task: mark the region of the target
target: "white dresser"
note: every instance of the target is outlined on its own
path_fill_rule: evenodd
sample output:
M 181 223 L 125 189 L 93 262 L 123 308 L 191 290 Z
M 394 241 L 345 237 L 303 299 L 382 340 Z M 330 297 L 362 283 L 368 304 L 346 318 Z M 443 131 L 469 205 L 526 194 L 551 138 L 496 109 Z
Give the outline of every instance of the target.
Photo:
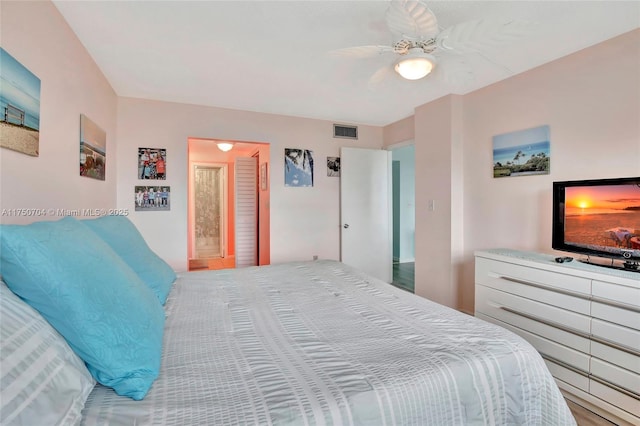
M 475 316 L 512 330 L 529 341 L 541 354 L 566 397 L 619 424 L 640 425 L 640 273 L 606 268 L 577 262 L 555 263 L 555 256 L 502 249 L 475 252 Z

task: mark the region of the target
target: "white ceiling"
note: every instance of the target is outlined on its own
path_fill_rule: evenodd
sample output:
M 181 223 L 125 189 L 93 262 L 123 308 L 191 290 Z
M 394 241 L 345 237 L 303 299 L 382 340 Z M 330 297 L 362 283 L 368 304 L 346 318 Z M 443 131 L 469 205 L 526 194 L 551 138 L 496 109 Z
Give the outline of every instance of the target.
M 437 72 L 424 79 L 412 82 L 403 80 L 393 72 L 374 84 L 369 79 L 382 67 L 392 70 L 393 53 L 366 59 L 346 58 L 329 54 L 332 50 L 361 45 L 390 45 L 393 41 L 385 22 L 386 1 L 53 1 L 119 96 L 151 99 L 322 119 L 343 123 L 386 125 L 412 115 L 415 107 L 450 93 L 464 94 L 626 32 L 640 27 L 640 1 L 425 1 L 437 17 L 441 29 L 467 21 L 481 19 L 504 23 L 510 21 L 526 22 L 526 31 L 515 40 L 504 45 L 484 45 L 481 53 L 442 57 Z

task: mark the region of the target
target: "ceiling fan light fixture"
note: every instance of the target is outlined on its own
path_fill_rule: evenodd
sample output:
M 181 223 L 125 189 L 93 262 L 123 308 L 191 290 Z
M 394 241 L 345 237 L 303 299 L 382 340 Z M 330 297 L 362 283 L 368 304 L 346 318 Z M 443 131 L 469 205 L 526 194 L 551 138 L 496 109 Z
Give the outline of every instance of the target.
M 230 151 L 233 148 L 234 144 L 229 142 L 220 142 L 216 144 L 218 145 L 217 146 L 221 151 L 226 152 Z
M 426 53 L 420 48 L 411 48 L 407 54 L 402 56 L 395 64 L 394 68 L 396 72 L 404 78 L 410 80 L 418 80 L 428 75 L 435 68 L 436 62 L 435 58 L 431 55 Z

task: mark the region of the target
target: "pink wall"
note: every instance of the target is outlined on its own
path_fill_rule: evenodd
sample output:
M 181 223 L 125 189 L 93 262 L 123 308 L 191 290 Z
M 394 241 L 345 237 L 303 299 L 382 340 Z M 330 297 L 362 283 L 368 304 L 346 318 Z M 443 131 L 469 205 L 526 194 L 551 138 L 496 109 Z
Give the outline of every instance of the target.
M 355 141 L 333 138 L 333 122 L 175 103 L 127 98 L 118 98 L 118 207 L 131 208 L 131 192 L 138 181 L 135 172 L 138 146 L 149 146 L 167 149 L 168 163 L 166 184 L 171 186 L 172 207 L 170 212 L 135 212 L 130 216 L 153 250 L 178 270 L 187 270 L 187 141 L 189 137 L 264 142 L 270 145 L 269 176 L 270 184 L 268 214 L 270 221 L 270 264 L 294 260 L 311 260 L 314 255 L 328 259 L 339 259 L 340 253 L 339 178 L 326 176 L 326 156 L 339 156 L 341 146 L 372 148 L 382 148 L 382 127 L 359 126 L 359 139 Z M 284 148 L 312 149 L 316 162 L 314 188 L 293 188 L 284 186 Z M 163 228 L 162 234 L 154 231 Z
M 417 108 L 415 112 L 416 190 L 416 293 L 468 312 L 474 310 L 474 250 L 495 247 L 505 247 L 551 253 L 551 221 L 552 181 L 564 180 L 632 176 L 640 176 L 640 29 L 463 96 L 448 96 Z M 492 137 L 498 134 L 544 125 L 549 125 L 551 130 L 551 173 L 546 175 L 494 179 L 492 172 Z M 429 199 L 435 200 L 435 211 L 428 211 Z M 406 134 L 407 121 L 403 120 L 394 126 L 403 126 Z M 396 142 L 385 139 L 385 146 Z
M 455 273 L 452 266 L 452 254 L 456 246 L 452 233 L 459 211 L 454 208 L 456 197 L 453 187 L 457 177 L 452 171 L 458 170 L 462 155 L 455 141 L 459 141 L 460 110 L 462 98 L 458 96 L 447 96 L 417 108 L 415 115 L 416 203 L 416 240 L 415 244 L 416 270 L 416 278 L 415 293 L 448 306 L 457 306 L 457 297 L 456 288 L 450 284 L 454 281 Z M 427 209 L 431 202 L 434 210 Z M 433 285 L 441 282 L 444 285 Z
M 388 146 L 411 140 L 414 140 L 415 134 L 415 123 L 414 125 L 415 116 L 413 115 L 404 119 L 388 125 L 384 127 L 383 131 L 384 137 L 384 145 Z
M 551 182 L 557 180 L 640 175 L 640 29 L 467 95 L 447 97 L 417 108 L 415 116 L 386 127 L 359 126 L 359 141 L 332 138 L 332 122 L 138 99 L 118 98 L 51 2 L 2 2 L 1 31 L 2 46 L 42 80 L 40 157 L 32 157 L 0 148 L 0 207 L 72 209 L 119 207 L 133 210 L 132 192 L 137 180 L 137 149 L 141 146 L 166 147 L 169 153 L 166 184 L 171 186 L 173 206 L 170 212 L 132 212 L 130 216 L 152 248 L 178 270 L 187 269 L 187 138 L 194 137 L 262 141 L 270 143 L 270 247 L 272 263 L 313 257 L 339 259 L 339 179 L 325 176 L 325 156 L 338 156 L 341 146 L 379 148 L 410 136 L 412 119 L 416 148 L 416 291 L 467 311 L 473 311 L 473 250 L 499 246 L 550 252 L 551 216 Z M 491 175 L 493 135 L 546 124 L 551 128 L 551 175 L 496 179 Z M 78 177 L 79 114 L 86 114 L 107 132 L 107 181 Z M 286 147 L 312 149 L 317 163 L 315 188 L 286 188 L 283 181 L 283 151 Z M 32 222 L 33 217 L 1 217 L 3 223 Z M 429 199 L 435 200 L 435 211 L 428 211 Z
M 45 209 L 46 216 L 15 216 L 3 215 L 0 219 L 1 223 L 26 223 L 38 220 L 57 220 L 64 214 L 57 209 L 70 210 L 94 209 L 111 208 L 116 206 L 116 160 L 117 156 L 116 117 L 117 98 L 113 90 L 84 48 L 51 2 L 3 1 L 0 22 L 2 47 L 41 80 L 39 157 L 33 157 L 4 148 L 0 149 L 0 209 Z M 79 176 L 79 140 L 80 114 L 85 114 L 106 132 L 106 181 L 101 181 Z
M 462 306 L 468 310 L 473 310 L 473 250 L 491 247 L 508 247 L 546 252 L 551 252 L 552 182 L 562 180 L 640 176 L 640 30 L 636 30 L 465 96 L 464 101 L 464 242 L 464 274 L 461 284 L 463 297 Z M 543 125 L 550 125 L 551 141 L 551 170 L 549 175 L 494 179 L 491 172 L 493 135 Z

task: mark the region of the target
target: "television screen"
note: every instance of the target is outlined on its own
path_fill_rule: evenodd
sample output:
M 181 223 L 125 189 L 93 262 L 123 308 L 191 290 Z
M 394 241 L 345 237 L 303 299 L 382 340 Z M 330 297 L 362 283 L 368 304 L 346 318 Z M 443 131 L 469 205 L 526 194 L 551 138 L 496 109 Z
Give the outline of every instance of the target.
M 640 260 L 640 178 L 611 179 L 580 181 L 554 182 L 554 198 L 553 249 L 568 251 L 590 255 L 628 260 Z

